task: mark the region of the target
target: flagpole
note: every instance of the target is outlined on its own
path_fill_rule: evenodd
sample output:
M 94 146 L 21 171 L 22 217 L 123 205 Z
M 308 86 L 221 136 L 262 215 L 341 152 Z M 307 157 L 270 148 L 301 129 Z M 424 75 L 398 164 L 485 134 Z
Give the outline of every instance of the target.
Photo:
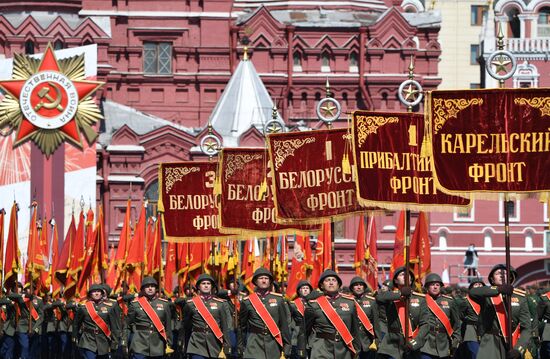
M 29 301 L 30 299 L 29 312 L 29 319 L 28 334 L 31 335 L 32 331 L 32 317 L 31 312 L 32 304 L 33 290 L 34 292 L 33 285 L 33 280 L 34 262 L 35 261 L 31 260 L 29 273 L 30 287 L 30 296 Z M 33 207 L 35 212 L 36 210 L 37 212 L 37 203 L 33 200 L 32 204 L 31 205 L 31 222 L 33 218 Z M 30 251 L 31 255 L 34 255 L 34 239 L 29 237 L 30 241 Z M 36 226 L 36 223 L 31 223 L 31 226 Z M 31 259 L 27 258 L 27 262 Z

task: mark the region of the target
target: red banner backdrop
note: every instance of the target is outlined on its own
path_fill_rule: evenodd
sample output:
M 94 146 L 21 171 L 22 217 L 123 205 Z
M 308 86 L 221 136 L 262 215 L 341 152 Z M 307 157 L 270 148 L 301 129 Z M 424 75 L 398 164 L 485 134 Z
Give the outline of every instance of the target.
M 224 233 L 238 233 L 242 235 L 265 236 L 276 236 L 282 234 L 306 234 L 313 231 L 319 231 L 319 226 L 277 224 L 274 220 L 275 216 L 275 207 L 271 190 L 272 177 L 268 170 L 267 159 L 267 150 L 259 148 L 227 148 L 222 151 L 220 158 L 220 173 L 222 191 L 221 200 L 221 205 L 219 209 L 220 219 L 220 231 Z
M 216 179 L 217 162 L 182 162 L 178 163 L 163 163 L 159 165 L 159 195 L 158 210 L 163 214 L 165 238 L 169 241 L 182 242 L 194 242 L 228 238 L 226 234 L 222 234 L 219 230 L 218 205 L 213 192 Z
M 550 191 L 550 110 L 550 89 L 490 89 L 470 91 L 434 91 L 429 93 L 426 102 L 427 107 L 430 141 L 429 151 L 434 163 L 434 174 L 438 188 L 449 193 L 460 194 L 473 192 L 484 197 L 491 197 L 495 194 L 504 192 L 523 193 L 545 191 Z
M 274 176 L 272 188 L 274 195 L 276 214 L 276 223 L 300 223 L 317 224 L 351 215 L 368 212 L 369 208 L 363 208 L 357 202 L 355 191 L 355 185 L 351 173 L 346 173 L 343 168 L 346 164 L 345 158 L 351 157 L 351 137 L 346 128 L 314 131 L 274 134 L 268 135 L 270 165 Z M 353 167 L 353 159 L 349 158 L 348 166 Z
M 356 175 L 357 194 L 359 203 L 366 206 L 376 206 L 394 210 L 401 209 L 424 210 L 441 210 L 447 206 L 449 211 L 458 206 L 468 207 L 470 203 L 469 199 L 443 193 L 437 190 L 432 172 L 432 163 L 430 157 L 421 155 L 421 147 L 424 136 L 424 115 L 409 113 L 390 113 L 355 111 L 353 115 L 353 156 L 357 164 Z

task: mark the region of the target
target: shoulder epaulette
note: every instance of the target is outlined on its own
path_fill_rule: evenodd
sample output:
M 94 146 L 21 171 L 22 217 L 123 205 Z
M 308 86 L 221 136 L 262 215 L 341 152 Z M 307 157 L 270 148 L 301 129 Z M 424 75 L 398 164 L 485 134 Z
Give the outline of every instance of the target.
M 132 300 L 131 303 L 138 302 L 138 299 L 136 298 Z
M 441 296 L 449 299 L 453 299 L 453 300 L 455 299 L 451 296 L 444 294 Z
M 317 299 L 310 299 L 312 300 L 308 300 L 308 302 L 313 303 L 317 303 Z
M 242 298 L 242 301 L 249 300 L 249 296 L 246 296 Z
M 271 292 L 269 293 L 277 296 L 282 296 L 280 297 L 284 296 L 280 293 L 275 292 Z
M 104 301 L 104 304 L 110 307 L 113 306 L 113 303 L 106 301 Z
M 418 292 L 414 291 L 413 294 L 417 296 L 423 297 L 427 296 L 425 294 Z
M 226 302 L 226 300 L 221 298 L 215 297 L 213 299 L 220 302 Z
M 376 298 L 373 298 L 375 297 L 369 295 L 365 295 L 365 297 L 371 300 L 376 300 Z
M 159 297 L 158 299 L 161 301 L 165 302 L 169 302 L 167 299 Z
M 514 289 L 513 293 L 520 296 L 524 297 L 526 296 L 526 292 L 522 290 L 518 289 Z
M 341 298 L 342 296 L 343 298 L 355 301 L 355 297 L 349 294 L 341 294 Z
M 193 299 L 189 299 L 185 301 L 188 303 L 192 303 L 193 301 Z

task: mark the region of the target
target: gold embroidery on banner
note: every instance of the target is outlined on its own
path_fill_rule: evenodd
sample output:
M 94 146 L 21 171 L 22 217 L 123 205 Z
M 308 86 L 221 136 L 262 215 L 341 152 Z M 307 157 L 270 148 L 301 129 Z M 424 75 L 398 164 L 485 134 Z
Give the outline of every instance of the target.
M 371 116 L 357 116 L 356 119 L 358 138 L 358 145 L 362 146 L 369 134 L 376 134 L 378 128 L 388 123 L 396 123 L 400 121 L 398 117 Z
M 230 154 L 224 160 L 226 164 L 225 169 L 225 180 L 231 177 L 235 172 L 244 168 L 244 165 L 252 161 L 262 159 L 262 154 Z
M 448 119 L 453 118 L 457 118 L 458 113 L 462 110 L 472 105 L 479 105 L 483 104 L 483 99 L 479 98 L 474 98 L 469 100 L 463 99 L 450 99 L 446 100 L 442 99 L 434 99 L 433 105 L 434 127 L 434 132 L 436 135 L 443 126 Z
M 528 105 L 541 111 L 541 116 L 550 116 L 550 97 L 535 97 L 530 99 L 526 98 L 518 98 L 514 99 L 514 103 L 516 104 L 523 105 Z
M 166 192 L 170 191 L 175 183 L 181 181 L 183 177 L 190 173 L 197 172 L 201 169 L 198 167 L 184 167 L 182 168 L 165 168 L 165 182 Z
M 275 168 L 278 170 L 288 156 L 294 156 L 294 151 L 299 148 L 306 144 L 315 142 L 315 137 L 306 137 L 308 138 L 300 139 L 284 140 L 280 141 L 274 140 L 273 145 L 275 156 Z
M 343 134 L 342 137 L 345 140 L 350 141 L 352 140 L 352 136 L 351 133 L 345 133 L 347 134 Z

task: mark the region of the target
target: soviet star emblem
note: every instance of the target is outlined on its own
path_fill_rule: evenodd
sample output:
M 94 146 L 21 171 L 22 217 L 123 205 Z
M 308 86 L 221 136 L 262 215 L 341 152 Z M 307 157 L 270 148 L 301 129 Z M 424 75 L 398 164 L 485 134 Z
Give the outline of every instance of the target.
M 413 85 L 412 83 L 408 85 L 408 86 L 404 91 L 404 95 L 405 99 L 412 102 L 413 101 L 415 101 L 419 92 L 419 90 L 413 87 Z
M 334 116 L 334 112 L 337 108 L 332 102 L 328 102 L 323 106 L 321 108 L 325 116 L 330 117 Z
M 92 126 L 103 117 L 91 96 L 103 83 L 85 80 L 84 55 L 74 57 L 58 61 L 50 43 L 41 60 L 34 59 L 24 55 L 15 55 L 14 59 L 13 76 L 11 80 L 0 81 L 0 87 L 7 93 L 0 105 L 0 128 L 7 127 L 16 132 L 14 147 L 18 146 L 30 140 L 34 142 L 46 156 L 51 155 L 65 140 L 82 149 L 80 134 L 81 130 L 90 144 L 98 136 Z
M 512 62 L 507 56 L 501 55 L 502 56 L 497 56 L 491 63 L 491 64 L 496 66 L 495 71 L 497 74 L 501 72 L 508 72 L 507 67 L 507 66 L 511 64 Z

